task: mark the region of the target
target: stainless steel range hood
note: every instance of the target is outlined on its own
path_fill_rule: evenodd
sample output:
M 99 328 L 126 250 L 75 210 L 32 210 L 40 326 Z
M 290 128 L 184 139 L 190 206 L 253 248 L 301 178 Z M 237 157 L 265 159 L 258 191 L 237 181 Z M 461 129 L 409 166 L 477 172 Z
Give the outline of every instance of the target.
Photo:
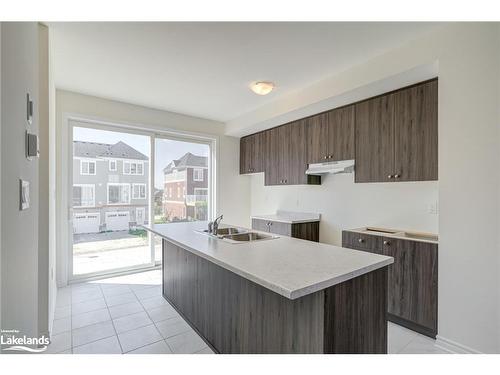
M 309 164 L 309 168 L 304 172 L 309 175 L 316 175 L 344 173 L 350 173 L 354 172 L 354 164 L 355 164 L 354 160 L 345 160 L 341 161 L 335 161 L 320 163 L 313 164 Z

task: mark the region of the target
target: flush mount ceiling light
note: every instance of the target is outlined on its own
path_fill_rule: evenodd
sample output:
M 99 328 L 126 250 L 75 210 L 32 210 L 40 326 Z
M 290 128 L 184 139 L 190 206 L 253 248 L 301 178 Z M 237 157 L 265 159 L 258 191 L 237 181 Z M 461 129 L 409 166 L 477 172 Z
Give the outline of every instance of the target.
M 270 93 L 275 87 L 275 85 L 273 82 L 265 81 L 259 81 L 254 83 L 250 86 L 250 87 L 253 92 L 259 95 L 266 95 Z

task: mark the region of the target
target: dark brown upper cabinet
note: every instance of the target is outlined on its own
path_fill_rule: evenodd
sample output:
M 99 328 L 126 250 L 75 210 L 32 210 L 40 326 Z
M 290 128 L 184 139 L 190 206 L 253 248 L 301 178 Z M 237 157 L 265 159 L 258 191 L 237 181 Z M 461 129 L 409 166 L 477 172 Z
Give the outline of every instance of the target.
M 395 130 L 395 159 L 394 173 L 397 179 L 405 181 L 438 180 L 438 126 L 438 81 L 434 80 L 427 83 L 396 92 L 394 98 L 395 118 L 394 122 Z
M 258 133 L 251 135 L 247 136 L 240 139 L 240 174 L 256 173 L 264 171 L 264 161 L 263 152 L 265 148 L 264 142 L 264 138 L 263 133 Z
M 266 149 L 265 174 L 265 185 L 286 185 L 309 184 L 319 184 L 322 179 L 318 176 L 309 176 L 305 174 L 307 167 L 307 144 L 305 141 L 307 124 L 305 120 L 299 120 L 264 132 Z
M 360 103 L 356 105 L 355 147 L 356 151 L 355 162 L 355 182 L 380 182 L 391 181 L 394 173 L 394 118 L 393 114 L 394 106 L 394 99 L 393 95 L 387 95 L 368 100 Z
M 354 149 L 354 135 L 355 113 L 354 106 L 347 106 L 313 116 L 307 119 L 307 139 L 308 147 L 307 160 L 309 164 L 328 161 L 332 161 L 354 159 L 355 154 Z
M 434 79 L 382 95 L 357 103 L 322 113 L 242 138 L 240 142 L 240 174 L 265 172 L 265 185 L 321 184 L 321 177 L 304 175 L 308 164 L 329 161 L 355 159 L 355 183 L 438 180 L 438 130 L 437 126 L 438 114 L 438 80 Z
M 355 175 L 355 182 L 389 182 L 406 181 L 437 180 L 438 176 L 437 169 L 437 80 L 432 80 L 424 83 L 406 88 L 356 104 L 355 127 L 356 170 Z

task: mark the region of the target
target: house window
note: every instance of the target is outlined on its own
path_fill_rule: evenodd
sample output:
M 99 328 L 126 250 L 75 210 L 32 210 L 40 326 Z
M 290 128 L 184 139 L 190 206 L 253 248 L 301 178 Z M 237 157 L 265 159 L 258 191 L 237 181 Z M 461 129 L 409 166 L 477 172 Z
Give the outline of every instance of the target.
M 146 199 L 146 184 L 133 184 L 132 187 L 132 199 Z
M 143 162 L 124 161 L 123 164 L 123 174 L 128 175 L 143 175 Z
M 95 185 L 91 184 L 74 184 L 73 187 L 73 207 L 95 207 Z
M 117 161 L 115 160 L 109 160 L 109 171 L 117 171 Z
M 172 192 L 172 187 L 169 187 L 169 197 L 172 198 L 173 197 Z
M 130 184 L 108 183 L 108 204 L 130 204 Z
M 96 173 L 96 161 L 82 160 L 80 160 L 80 174 L 83 175 L 95 175 Z
M 177 188 L 177 197 L 180 198 L 181 196 L 181 188 L 179 185 Z
M 204 179 L 204 170 L 201 168 L 196 168 L 194 169 L 193 170 L 193 181 L 203 181 Z

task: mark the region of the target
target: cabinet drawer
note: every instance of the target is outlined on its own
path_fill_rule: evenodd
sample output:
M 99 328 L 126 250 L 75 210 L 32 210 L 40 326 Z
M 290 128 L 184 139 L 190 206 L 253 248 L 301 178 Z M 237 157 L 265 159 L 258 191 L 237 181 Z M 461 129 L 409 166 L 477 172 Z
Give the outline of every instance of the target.
M 381 244 L 382 244 L 382 239 L 377 236 L 369 235 L 355 232 L 343 231 L 342 236 L 342 246 L 344 247 L 381 254 L 383 251 Z

